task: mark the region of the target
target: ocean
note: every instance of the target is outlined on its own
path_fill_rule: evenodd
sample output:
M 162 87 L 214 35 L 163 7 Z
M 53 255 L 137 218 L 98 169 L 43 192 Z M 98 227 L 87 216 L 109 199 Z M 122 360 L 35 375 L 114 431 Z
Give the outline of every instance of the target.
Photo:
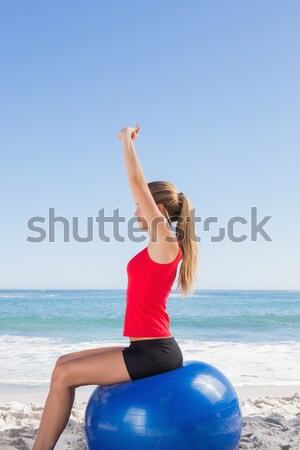
M 205 361 L 219 368 L 230 380 L 234 386 L 271 384 L 276 385 L 300 385 L 300 291 L 266 291 L 244 290 L 208 291 L 196 290 L 194 294 L 182 299 L 180 294 L 172 292 L 169 297 L 167 308 L 171 325 L 171 332 L 181 348 L 185 360 L 198 360 Z M 123 323 L 125 310 L 126 290 L 0 290 L 0 346 L 1 356 L 0 389 L 32 387 L 47 386 L 56 360 L 59 355 L 90 348 L 110 346 L 129 346 L 129 339 L 123 336 Z

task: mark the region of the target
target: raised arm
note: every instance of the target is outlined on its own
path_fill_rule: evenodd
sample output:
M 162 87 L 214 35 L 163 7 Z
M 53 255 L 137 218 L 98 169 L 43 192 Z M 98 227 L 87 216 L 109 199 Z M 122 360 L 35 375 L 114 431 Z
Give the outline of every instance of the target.
M 160 210 L 154 200 L 149 188 L 142 168 L 138 160 L 133 141 L 138 136 L 139 126 L 135 127 L 137 128 L 126 127 L 119 132 L 118 137 L 121 140 L 123 148 L 123 153 L 127 175 L 133 197 L 136 203 L 138 203 L 139 207 L 151 233 L 151 240 L 166 243 L 170 245 L 170 237 L 172 242 L 174 242 L 174 234 L 172 230 L 169 226 L 166 218 Z
M 118 134 L 118 138 L 120 139 L 122 143 L 125 166 L 129 182 L 130 183 L 132 182 L 143 181 L 147 184 L 145 176 L 141 166 L 138 160 L 134 145 L 134 141 L 138 135 L 140 127 L 137 123 L 137 128 L 127 127 L 123 128 Z

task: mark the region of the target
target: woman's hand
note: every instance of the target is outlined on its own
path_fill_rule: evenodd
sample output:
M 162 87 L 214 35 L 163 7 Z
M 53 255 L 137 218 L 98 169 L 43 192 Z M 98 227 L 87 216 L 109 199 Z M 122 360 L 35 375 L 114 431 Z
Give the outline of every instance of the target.
M 130 127 L 126 127 L 120 130 L 117 137 L 122 141 L 123 139 L 128 137 L 129 135 L 133 141 L 134 140 L 138 137 L 140 129 L 140 125 L 138 123 L 136 127 L 137 128 Z

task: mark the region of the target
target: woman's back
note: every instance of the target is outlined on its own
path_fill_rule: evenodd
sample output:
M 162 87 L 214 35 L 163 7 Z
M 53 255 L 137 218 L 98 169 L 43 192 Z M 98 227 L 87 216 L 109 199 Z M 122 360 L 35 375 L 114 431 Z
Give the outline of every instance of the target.
M 166 337 L 172 335 L 169 328 L 170 322 L 169 317 L 166 311 L 167 299 L 170 293 L 176 277 L 177 269 L 179 263 L 182 256 L 182 251 L 178 242 L 179 249 L 176 258 L 169 263 L 159 263 L 150 258 L 148 246 L 137 254 L 128 262 L 127 267 L 128 282 L 126 296 L 126 308 L 124 322 L 123 336 L 134 337 Z

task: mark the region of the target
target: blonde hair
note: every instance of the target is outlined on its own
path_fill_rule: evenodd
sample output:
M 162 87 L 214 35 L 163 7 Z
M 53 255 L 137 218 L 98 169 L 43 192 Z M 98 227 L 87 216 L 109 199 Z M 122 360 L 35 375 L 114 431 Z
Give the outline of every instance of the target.
M 176 230 L 176 236 L 182 250 L 182 261 L 179 273 L 178 281 L 176 289 L 181 289 L 184 298 L 188 293 L 193 293 L 195 289 L 195 282 L 197 279 L 197 274 L 199 263 L 198 245 L 196 241 L 195 219 L 192 213 L 192 205 L 190 199 L 184 194 L 179 197 L 179 192 L 175 185 L 166 181 L 154 181 L 147 184 L 156 204 L 162 203 L 165 208 L 165 215 L 170 225 L 173 222 L 177 221 Z

